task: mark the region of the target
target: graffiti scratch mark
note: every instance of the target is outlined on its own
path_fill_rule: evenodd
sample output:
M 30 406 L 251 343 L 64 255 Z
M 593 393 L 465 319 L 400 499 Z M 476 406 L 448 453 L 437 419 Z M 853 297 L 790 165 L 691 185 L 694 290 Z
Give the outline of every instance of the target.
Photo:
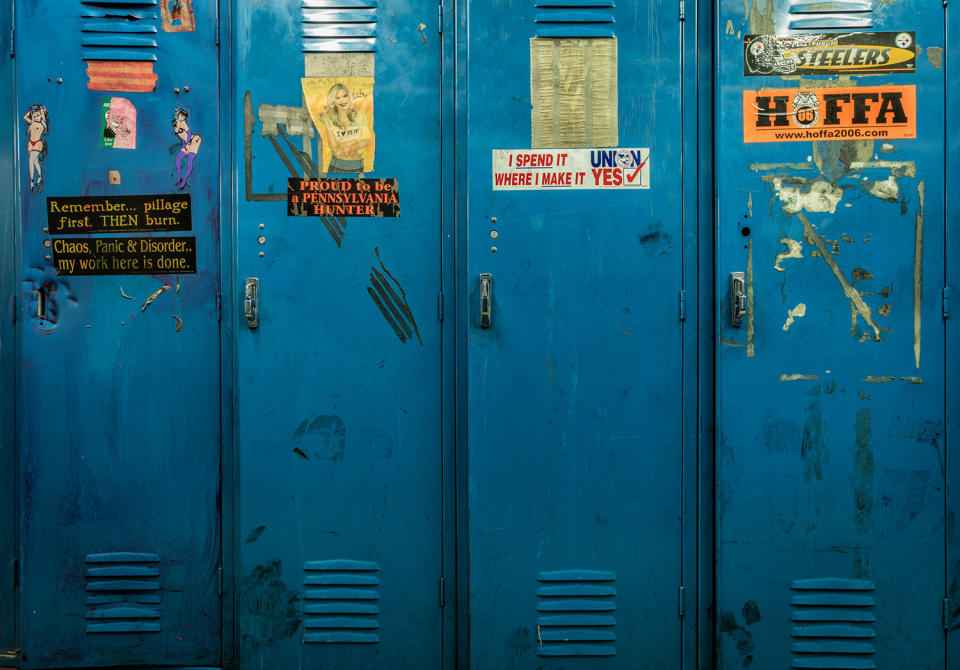
M 405 342 L 415 334 L 421 346 L 424 346 L 416 322 L 406 299 L 405 293 L 401 285 L 386 267 L 380 257 L 379 248 L 375 246 L 375 251 L 382 273 L 376 267 L 372 268 L 369 276 L 371 285 L 367 287 L 367 292 L 388 323 L 397 335 L 401 342 Z
M 919 201 L 919 211 L 916 216 L 914 273 L 913 272 L 914 292 L 913 347 L 914 351 L 916 368 L 919 369 L 921 346 L 921 313 L 922 279 L 923 228 L 924 218 L 924 182 L 920 181 L 917 186 Z
M 754 336 L 754 300 L 753 267 L 752 238 L 749 244 L 747 266 L 745 274 L 745 288 L 747 307 L 746 319 L 747 357 L 753 357 L 755 353 Z
M 784 237 L 779 240 L 779 243 L 786 246 L 787 250 L 777 254 L 775 262 L 774 269 L 781 272 L 785 272 L 785 269 L 780 265 L 782 261 L 791 258 L 803 258 L 802 251 L 802 245 L 799 241 Z
M 870 308 L 863 300 L 862 296 L 846 279 L 840 270 L 836 261 L 830 253 L 828 253 L 823 241 L 817 234 L 812 224 L 802 212 L 797 212 L 796 215 L 803 225 L 805 241 L 818 249 L 822 257 L 836 278 L 846 296 L 850 299 L 858 314 L 874 332 L 874 341 L 880 341 L 880 332 L 872 317 Z
M 164 284 L 161 288 L 157 289 L 154 293 L 149 296 L 144 303 L 141 308 L 141 312 L 144 312 L 148 306 L 149 306 L 164 292 L 170 289 L 172 287 L 168 284 Z

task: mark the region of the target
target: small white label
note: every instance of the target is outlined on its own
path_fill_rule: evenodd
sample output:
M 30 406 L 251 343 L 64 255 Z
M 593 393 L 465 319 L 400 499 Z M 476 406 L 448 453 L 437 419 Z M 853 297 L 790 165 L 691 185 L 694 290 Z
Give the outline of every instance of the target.
M 494 150 L 492 161 L 493 190 L 628 189 L 649 189 L 649 148 L 593 148 L 589 149 L 546 149 Z

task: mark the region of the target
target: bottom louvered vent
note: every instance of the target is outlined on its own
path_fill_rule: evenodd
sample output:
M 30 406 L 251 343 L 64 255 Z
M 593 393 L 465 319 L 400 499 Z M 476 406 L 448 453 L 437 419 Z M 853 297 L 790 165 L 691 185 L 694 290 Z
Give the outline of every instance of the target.
M 865 580 L 829 578 L 794 580 L 791 585 L 792 625 L 792 668 L 805 669 L 872 670 L 876 668 L 873 623 L 875 619 L 873 611 L 875 603 L 873 595 L 874 582 Z
M 86 577 L 87 633 L 149 633 L 161 631 L 160 616 L 159 556 L 155 554 L 128 552 L 115 552 L 86 555 Z
M 539 583 L 537 611 L 538 655 L 551 657 L 584 656 L 602 657 L 615 655 L 615 601 L 616 591 L 614 585 L 616 577 L 614 572 L 591 570 L 561 570 L 539 573 L 537 579 Z
M 379 584 L 379 565 L 374 562 L 339 559 L 337 560 L 311 561 L 304 563 L 304 583 L 306 587 L 304 594 L 305 610 L 303 643 L 378 643 L 379 592 L 375 589 Z

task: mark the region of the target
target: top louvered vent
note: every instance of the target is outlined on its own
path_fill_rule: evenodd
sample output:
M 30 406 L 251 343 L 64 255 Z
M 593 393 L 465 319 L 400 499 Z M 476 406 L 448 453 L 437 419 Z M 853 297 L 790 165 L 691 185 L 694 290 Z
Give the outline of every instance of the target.
M 377 0 L 303 0 L 302 9 L 302 52 L 376 52 Z
M 536 37 L 566 38 L 571 37 L 613 37 L 615 19 L 613 11 L 615 0 L 536 0 L 535 9 Z
M 835 30 L 868 29 L 873 27 L 873 0 L 789 0 L 789 29 L 797 31 L 812 30 Z
M 81 0 L 82 10 L 82 60 L 157 61 L 154 50 L 158 47 L 155 38 L 159 17 L 156 0 Z

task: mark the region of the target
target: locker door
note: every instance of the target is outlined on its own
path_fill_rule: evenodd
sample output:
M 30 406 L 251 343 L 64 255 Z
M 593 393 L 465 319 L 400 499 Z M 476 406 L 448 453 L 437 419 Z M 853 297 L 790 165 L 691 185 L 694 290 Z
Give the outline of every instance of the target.
M 235 118 L 237 270 L 237 438 L 238 484 L 236 595 L 241 667 L 430 668 L 441 665 L 441 333 L 437 304 L 440 290 L 440 47 L 436 2 L 386 0 L 277 1 L 235 5 Z
M 19 408 L 22 610 L 21 666 L 51 668 L 147 664 L 215 666 L 220 662 L 220 608 L 216 578 L 220 557 L 219 492 L 219 326 L 216 309 L 219 286 L 218 145 L 217 3 L 213 0 L 186 1 L 172 13 L 168 3 L 40 0 L 16 3 L 17 172 L 22 274 L 17 317 L 21 346 Z
M 679 667 L 681 640 L 678 596 L 681 580 L 682 357 L 680 303 L 682 286 L 681 37 L 677 3 L 535 2 L 520 8 L 513 3 L 471 4 L 467 33 L 467 258 L 467 387 L 469 591 L 469 660 L 473 668 Z
M 837 2 L 830 13 L 777 1 L 763 8 L 725 0 L 720 6 L 717 155 L 717 612 L 720 667 L 944 668 L 945 353 L 941 298 L 944 275 L 944 13 L 940 4 Z M 743 317 L 735 328 L 732 313 L 733 272 L 742 272 Z

